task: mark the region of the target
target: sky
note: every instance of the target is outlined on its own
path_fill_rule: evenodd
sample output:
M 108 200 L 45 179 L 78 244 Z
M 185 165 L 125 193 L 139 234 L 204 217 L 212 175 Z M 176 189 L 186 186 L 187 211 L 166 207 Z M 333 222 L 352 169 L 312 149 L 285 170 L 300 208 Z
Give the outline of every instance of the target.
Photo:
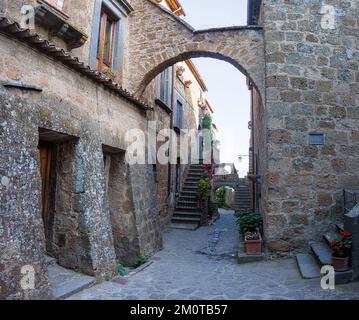
M 221 141 L 221 163 L 234 163 L 238 171 L 240 176 L 245 176 L 248 171 L 248 160 L 250 131 L 248 129 L 248 121 L 250 121 L 250 94 L 247 87 L 245 76 L 229 63 L 209 58 L 197 58 L 193 60 L 200 72 L 209 90 L 206 94 L 206 97 L 214 109 L 214 122 L 217 126 L 219 130 L 219 137 Z M 220 0 L 220 6 L 218 0 L 180 0 L 187 16 L 182 18 L 196 29 L 203 29 L 217 27 L 240 25 L 246 25 L 247 19 L 247 0 Z M 238 160 L 238 155 L 246 155 L 240 163 Z

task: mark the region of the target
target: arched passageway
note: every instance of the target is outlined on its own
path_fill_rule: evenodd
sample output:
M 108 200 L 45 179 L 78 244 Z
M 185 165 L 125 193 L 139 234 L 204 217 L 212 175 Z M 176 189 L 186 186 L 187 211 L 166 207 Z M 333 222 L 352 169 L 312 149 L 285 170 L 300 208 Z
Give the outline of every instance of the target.
M 178 62 L 192 58 L 209 57 L 229 62 L 251 80 L 263 99 L 264 95 L 264 64 L 265 66 L 263 32 L 261 28 L 257 26 L 231 27 L 202 30 L 196 30 L 172 13 L 160 7 L 153 1 L 135 0 L 133 6 L 142 10 L 135 10 L 130 23 L 133 34 L 137 34 L 137 29 L 139 36 L 133 38 L 129 45 L 131 54 L 128 58 L 128 78 L 124 80 L 126 86 L 141 96 L 151 80 L 168 67 Z M 166 28 L 158 28 L 154 33 L 153 24 L 166 26 Z

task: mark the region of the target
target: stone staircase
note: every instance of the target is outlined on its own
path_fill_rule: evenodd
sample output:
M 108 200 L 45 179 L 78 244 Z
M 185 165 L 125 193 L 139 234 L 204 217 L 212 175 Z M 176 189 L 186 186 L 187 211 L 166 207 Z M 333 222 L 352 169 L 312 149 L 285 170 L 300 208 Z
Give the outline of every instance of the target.
M 199 228 L 201 221 L 202 211 L 198 207 L 198 202 L 199 182 L 204 172 L 202 164 L 191 164 L 188 173 L 177 201 L 172 221 L 171 227 L 173 228 L 180 229 L 195 230 Z
M 339 231 L 344 230 L 343 225 L 337 224 L 335 232 L 329 233 L 323 235 L 323 242 L 311 242 L 310 247 L 313 254 L 298 254 L 296 258 L 301 275 L 304 279 L 321 278 L 320 271 L 323 265 L 331 265 L 331 251 L 329 246 L 329 242 L 335 239 Z M 354 276 L 354 273 L 352 269 L 348 269 L 350 270 L 335 273 L 335 284 L 343 284 L 353 280 Z
M 246 209 L 250 209 L 252 205 L 251 202 L 251 196 L 250 187 L 246 185 L 242 185 L 237 188 L 237 189 L 234 196 L 234 200 L 233 209 L 237 211 L 246 210 Z

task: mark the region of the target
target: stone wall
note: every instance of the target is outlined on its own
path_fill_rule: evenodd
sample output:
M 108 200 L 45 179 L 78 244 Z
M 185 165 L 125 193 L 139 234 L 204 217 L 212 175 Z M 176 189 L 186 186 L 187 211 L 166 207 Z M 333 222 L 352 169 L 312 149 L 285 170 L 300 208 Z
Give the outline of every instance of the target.
M 358 136 L 358 22 L 359 10 L 357 1 L 346 1 L 332 0 L 328 1 L 284 0 L 273 1 L 265 0 L 262 9 L 262 24 L 265 30 L 266 84 L 266 119 L 268 130 L 268 185 L 266 221 L 266 240 L 279 239 L 287 241 L 293 248 L 304 248 L 308 240 L 318 238 L 342 215 L 341 202 L 343 188 L 353 188 L 358 186 L 359 180 L 357 161 L 359 155 Z M 319 12 L 324 4 L 333 6 L 335 11 L 335 22 L 332 29 L 323 29 L 325 16 Z M 309 133 L 323 133 L 325 137 L 325 144 L 321 146 L 308 144 Z
M 19 42 L 0 35 L 0 81 L 19 81 L 44 88 L 41 93 L 27 90 L 13 89 L 1 90 L 0 99 L 1 114 L 0 129 L 3 143 L 1 145 L 1 194 L 0 235 L 1 241 L 0 282 L 5 291 L 0 294 L 9 298 L 30 298 L 43 297 L 49 294 L 47 283 L 47 274 L 44 263 L 45 253 L 45 239 L 41 213 L 41 183 L 39 171 L 39 153 L 37 147 L 39 140 L 39 127 L 78 138 L 75 149 L 75 159 L 64 161 L 58 165 L 67 166 L 67 173 L 63 183 L 71 186 L 66 191 L 58 184 L 57 203 L 58 220 L 63 222 L 57 226 L 55 236 L 66 231 L 68 241 L 65 248 L 53 250 L 59 263 L 77 270 L 96 275 L 99 280 L 110 277 L 114 274 L 116 263 L 113 234 L 107 200 L 102 145 L 124 150 L 128 149 L 124 138 L 128 129 L 139 128 L 145 131 L 147 127 L 146 113 L 135 105 L 72 70 Z M 156 201 L 152 198 L 152 193 L 155 189 L 152 167 L 144 165 L 129 169 L 129 187 L 134 197 L 133 202 L 137 239 L 132 240 L 135 252 L 149 254 L 158 250 L 162 245 Z M 36 273 L 36 290 L 32 291 L 30 296 L 20 289 L 21 269 L 26 264 L 33 265 Z M 67 221 L 74 221 L 73 228 L 79 227 L 68 232 L 70 225 Z
M 136 264 L 136 259 L 140 254 L 140 247 L 138 235 L 138 231 L 136 227 L 136 219 L 134 211 L 133 196 L 130 184 L 130 180 L 129 167 L 125 159 L 125 152 L 117 149 L 113 149 L 104 146 L 105 164 L 105 172 L 107 183 L 107 189 L 108 203 L 110 215 L 112 232 L 114 240 L 114 245 L 117 261 L 126 266 L 132 266 Z

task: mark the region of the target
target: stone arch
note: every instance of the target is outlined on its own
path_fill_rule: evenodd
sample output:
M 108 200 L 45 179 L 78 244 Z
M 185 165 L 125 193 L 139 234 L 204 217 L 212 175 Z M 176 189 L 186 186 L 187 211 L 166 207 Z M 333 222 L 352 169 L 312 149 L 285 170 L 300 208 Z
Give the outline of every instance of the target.
M 169 11 L 159 6 L 152 0 L 133 0 L 134 7 L 139 9 L 134 11 L 129 22 L 132 35 L 129 48 L 131 53 L 127 58 L 128 77 L 124 82 L 125 86 L 135 92 L 138 96 L 142 95 L 146 87 L 155 76 L 168 67 L 176 63 L 187 59 L 199 57 L 209 57 L 229 62 L 250 79 L 264 100 L 264 71 L 265 67 L 263 31 L 259 26 L 249 26 L 218 28 L 197 31 Z
M 175 57 L 169 59 L 161 63 L 155 67 L 146 74 L 136 90 L 136 93 L 141 96 L 150 82 L 159 74 L 167 68 L 179 62 L 187 60 L 193 58 L 211 58 L 227 62 L 229 63 L 239 70 L 241 73 L 250 78 L 253 84 L 260 93 L 263 93 L 262 87 L 258 87 L 257 83 L 263 79 L 253 79 L 250 73 L 236 60 L 228 56 L 224 56 L 224 55 L 220 53 L 216 53 L 208 51 L 190 51 L 188 52 L 184 52 Z

